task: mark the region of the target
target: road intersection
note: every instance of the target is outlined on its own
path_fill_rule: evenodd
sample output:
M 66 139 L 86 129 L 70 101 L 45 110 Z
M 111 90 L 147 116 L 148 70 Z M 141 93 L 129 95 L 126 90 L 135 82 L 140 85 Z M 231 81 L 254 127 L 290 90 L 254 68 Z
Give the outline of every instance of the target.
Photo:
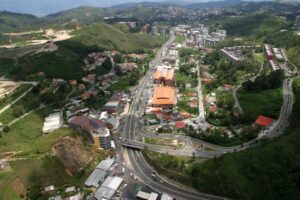
M 153 60 L 149 64 L 149 69 L 137 88 L 128 114 L 124 121 L 124 125 L 121 130 L 122 136 L 121 142 L 123 146 L 132 147 L 127 149 L 128 158 L 136 174 L 149 186 L 160 192 L 165 192 L 173 195 L 179 199 L 225 199 L 223 198 L 183 189 L 165 181 L 158 175 L 158 177 L 162 181 L 155 181 L 151 175 L 154 170 L 145 160 L 142 154 L 138 149 L 147 149 L 158 152 L 173 155 L 195 156 L 197 157 L 210 158 L 220 156 L 226 153 L 241 151 L 252 147 L 258 145 L 261 139 L 266 138 L 273 138 L 284 133 L 285 130 L 289 123 L 289 119 L 292 113 L 293 101 L 293 96 L 292 85 L 293 79 L 285 79 L 283 85 L 283 103 L 282 105 L 279 119 L 265 132 L 258 137 L 241 145 L 229 147 L 224 147 L 212 144 L 199 139 L 197 139 L 182 135 L 168 134 L 158 134 L 145 130 L 140 122 L 141 112 L 138 112 L 140 107 L 143 106 L 143 93 L 146 89 L 156 66 L 158 65 L 161 59 L 165 54 L 167 46 L 176 39 L 173 33 L 170 38 L 160 49 Z M 181 148 L 169 147 L 143 143 L 138 141 L 140 137 L 178 139 L 183 140 L 186 144 Z M 194 143 L 198 144 L 202 148 L 194 148 Z M 212 151 L 205 150 L 205 146 L 214 150 Z

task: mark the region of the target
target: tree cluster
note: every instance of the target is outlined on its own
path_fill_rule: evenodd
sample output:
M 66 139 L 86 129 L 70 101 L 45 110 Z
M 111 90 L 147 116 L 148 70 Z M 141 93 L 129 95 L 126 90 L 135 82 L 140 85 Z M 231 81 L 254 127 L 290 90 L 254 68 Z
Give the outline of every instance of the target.
M 271 89 L 275 89 L 280 87 L 283 83 L 284 76 L 284 72 L 281 70 L 276 70 L 267 75 L 265 74 L 262 75 L 257 77 L 254 81 L 249 80 L 243 83 L 242 86 L 244 90 L 251 91 L 255 91 Z

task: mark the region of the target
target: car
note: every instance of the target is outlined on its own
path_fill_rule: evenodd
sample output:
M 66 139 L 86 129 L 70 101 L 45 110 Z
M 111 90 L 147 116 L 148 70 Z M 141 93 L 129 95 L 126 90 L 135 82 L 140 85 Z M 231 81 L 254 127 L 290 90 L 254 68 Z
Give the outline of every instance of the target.
M 154 172 L 152 172 L 151 175 L 152 177 L 156 177 L 156 173 Z
M 126 188 L 128 184 L 126 182 L 122 188 L 125 189 Z

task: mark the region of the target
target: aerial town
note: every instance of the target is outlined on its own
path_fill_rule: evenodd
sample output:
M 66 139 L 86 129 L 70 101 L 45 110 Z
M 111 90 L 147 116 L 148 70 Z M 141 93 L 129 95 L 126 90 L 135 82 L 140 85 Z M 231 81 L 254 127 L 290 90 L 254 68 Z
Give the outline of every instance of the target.
M 245 2 L 225 0 L 216 2 L 187 3 L 147 2 L 95 7 L 79 7 L 55 13 L 44 11 L 43 17 L 37 17 L 35 12 L 21 15 L 8 7 L 0 7 L 0 55 L 0 199 L 97 200 L 166 200 L 231 199 L 297 199 L 299 192 L 299 182 L 295 174 L 299 165 L 299 136 L 300 80 L 299 75 L 300 59 L 300 5 L 296 2 Z M 288 189 L 285 197 L 281 196 Z

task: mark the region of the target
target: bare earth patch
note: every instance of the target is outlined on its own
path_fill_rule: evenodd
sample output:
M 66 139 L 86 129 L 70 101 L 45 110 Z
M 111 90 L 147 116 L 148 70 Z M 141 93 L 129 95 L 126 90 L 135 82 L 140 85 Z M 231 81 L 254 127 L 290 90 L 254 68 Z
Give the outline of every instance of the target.
M 26 188 L 20 178 L 19 177 L 15 179 L 10 183 L 10 184 L 14 191 L 20 195 L 25 195 L 26 191 Z
M 58 143 L 53 146 L 52 150 L 54 153 L 58 158 L 65 166 L 67 168 L 71 171 L 73 172 L 77 172 L 83 169 L 93 158 L 93 157 L 90 151 L 85 150 L 84 144 L 83 144 L 81 139 L 79 138 L 63 137 L 65 138 L 60 139 Z

